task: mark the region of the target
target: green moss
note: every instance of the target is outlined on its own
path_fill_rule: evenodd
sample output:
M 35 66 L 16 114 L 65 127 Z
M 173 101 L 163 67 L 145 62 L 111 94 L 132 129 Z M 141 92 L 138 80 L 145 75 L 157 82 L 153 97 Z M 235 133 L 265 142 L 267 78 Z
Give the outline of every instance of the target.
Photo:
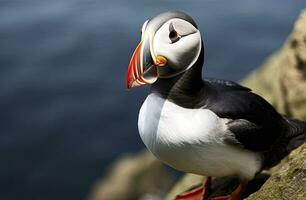
M 285 199 L 304 200 L 306 196 L 306 143 L 304 145 L 293 151 L 288 157 L 285 163 L 281 164 L 282 165 L 280 169 L 273 173 L 271 177 L 267 181 L 257 192 L 249 196 L 246 200 L 260 200 L 269 199 L 274 200 Z

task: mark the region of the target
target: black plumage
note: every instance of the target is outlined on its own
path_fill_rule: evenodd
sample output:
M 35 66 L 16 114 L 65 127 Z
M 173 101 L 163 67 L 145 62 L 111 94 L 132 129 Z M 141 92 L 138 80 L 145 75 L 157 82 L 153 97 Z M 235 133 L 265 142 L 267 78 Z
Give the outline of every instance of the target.
M 238 145 L 246 149 L 257 152 L 261 152 L 263 157 L 263 167 L 271 167 L 277 163 L 293 149 L 306 141 L 306 123 L 298 120 L 288 119 L 280 114 L 264 99 L 251 91 L 251 89 L 244 87 L 234 82 L 215 79 L 206 79 L 202 80 L 201 74 L 204 57 L 204 51 L 203 48 L 197 62 L 190 69 L 179 75 L 172 78 L 163 79 L 159 79 L 151 86 L 151 92 L 158 94 L 181 107 L 195 109 L 208 109 L 212 111 L 220 117 L 228 119 L 227 127 L 234 136 L 234 140 L 231 136 L 225 141 L 233 145 Z

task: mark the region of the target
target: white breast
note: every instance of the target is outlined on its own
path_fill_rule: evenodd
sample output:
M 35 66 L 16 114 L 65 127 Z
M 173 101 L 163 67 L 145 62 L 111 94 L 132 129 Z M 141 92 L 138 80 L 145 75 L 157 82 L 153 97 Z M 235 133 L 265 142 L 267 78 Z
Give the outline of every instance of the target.
M 227 119 L 220 118 L 208 109 L 186 109 L 160 97 L 156 94 L 150 94 L 143 104 L 140 110 L 138 122 L 139 133 L 146 147 L 157 157 L 162 161 L 176 169 L 183 171 L 202 175 L 215 176 L 238 175 L 246 178 L 251 179 L 260 168 L 260 157 L 255 153 L 232 146 L 224 144 L 224 138 L 231 137 L 231 133 L 227 130 L 226 123 Z

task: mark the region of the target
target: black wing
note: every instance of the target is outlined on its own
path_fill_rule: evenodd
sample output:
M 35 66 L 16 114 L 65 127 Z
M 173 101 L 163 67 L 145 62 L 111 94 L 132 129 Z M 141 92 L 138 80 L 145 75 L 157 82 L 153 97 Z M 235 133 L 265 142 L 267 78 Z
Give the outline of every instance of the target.
M 252 89 L 242 86 L 239 84 L 235 82 L 227 80 L 223 80 L 212 78 L 205 78 L 204 81 L 210 83 L 214 85 L 219 85 L 219 87 L 221 86 L 225 87 L 229 87 L 235 89 L 248 91 L 252 91 L 250 90 Z
M 205 80 L 205 86 L 209 95 L 206 95 L 206 107 L 216 113 L 220 117 L 230 119 L 227 124 L 228 128 L 235 136 L 235 140 L 231 141 L 233 143 L 240 143 L 244 148 L 255 151 L 268 151 L 279 137 L 283 134 L 284 121 L 281 115 L 265 100 L 261 97 L 251 92 L 251 90 L 233 82 L 217 80 L 217 81 Z

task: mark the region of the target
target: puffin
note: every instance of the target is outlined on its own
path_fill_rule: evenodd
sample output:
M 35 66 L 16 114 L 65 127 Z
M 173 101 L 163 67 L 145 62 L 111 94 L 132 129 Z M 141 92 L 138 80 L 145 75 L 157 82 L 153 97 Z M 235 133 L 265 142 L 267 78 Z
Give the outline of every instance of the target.
M 195 200 L 206 199 L 212 177 L 235 176 L 239 178 L 239 185 L 232 193 L 213 198 L 216 200 L 240 200 L 248 182 L 264 169 L 274 166 L 292 150 L 304 143 L 306 139 L 306 122 L 289 118 L 278 113 L 273 106 L 260 96 L 254 93 L 250 89 L 232 81 L 202 78 L 202 67 L 204 63 L 204 48 L 202 36 L 194 20 L 188 15 L 179 11 L 170 11 L 158 15 L 144 22 L 142 29 L 141 39 L 132 56 L 129 65 L 127 75 L 127 88 L 133 88 L 145 85 L 150 85 L 150 92 L 141 107 L 138 118 L 138 128 L 140 136 L 147 149 L 165 164 L 179 171 L 201 175 L 208 177 L 200 187 L 188 192 L 177 195 L 176 199 Z

